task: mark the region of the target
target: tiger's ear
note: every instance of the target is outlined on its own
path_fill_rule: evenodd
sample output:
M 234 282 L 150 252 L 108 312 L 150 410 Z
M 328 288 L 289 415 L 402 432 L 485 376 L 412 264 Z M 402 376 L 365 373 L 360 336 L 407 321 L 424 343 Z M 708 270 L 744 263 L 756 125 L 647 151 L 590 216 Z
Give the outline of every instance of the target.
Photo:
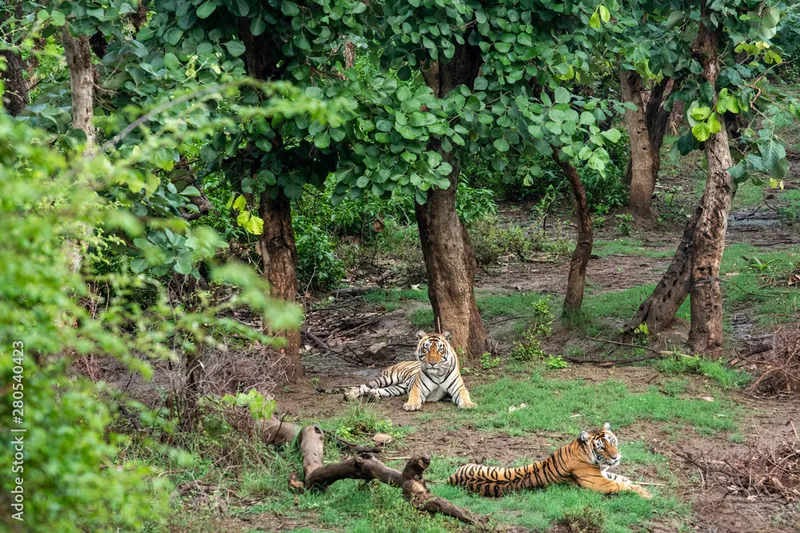
M 416 336 L 421 339 L 422 338 L 426 336 L 426 334 L 424 330 L 419 330 L 416 332 Z
M 445 330 L 443 333 L 445 339 L 449 341 L 451 337 L 452 334 L 451 333 L 449 330 Z
M 584 443 L 588 442 L 588 441 L 590 437 L 589 433 L 585 431 L 583 431 L 578 437 L 580 441 Z
M 608 421 L 603 424 L 603 429 L 606 430 L 610 430 L 611 426 L 610 421 L 609 423 Z

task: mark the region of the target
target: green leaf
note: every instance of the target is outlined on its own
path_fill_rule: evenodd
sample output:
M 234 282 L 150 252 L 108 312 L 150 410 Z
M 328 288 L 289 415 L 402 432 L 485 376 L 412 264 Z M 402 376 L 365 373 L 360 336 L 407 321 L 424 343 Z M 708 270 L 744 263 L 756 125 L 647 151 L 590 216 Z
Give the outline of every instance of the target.
M 54 10 L 51 12 L 51 16 L 53 24 L 60 27 L 64 25 L 66 21 L 65 15 L 59 11 Z
M 499 138 L 494 141 L 493 144 L 496 149 L 501 152 L 507 152 L 510 148 L 508 141 L 504 138 Z
M 245 46 L 243 42 L 238 40 L 232 40 L 224 44 L 230 54 L 234 57 L 238 57 L 242 55 L 246 50 Z
M 773 139 L 759 144 L 758 147 L 761 154 L 763 168 L 772 174 L 774 169 L 776 168 L 781 160 L 785 159 L 786 155 L 785 149 L 783 145 Z
M 711 113 L 711 109 L 706 106 L 701 107 L 696 107 L 692 108 L 690 114 L 692 118 L 697 121 L 703 121 L 709 117 Z
M 201 196 L 201 194 L 199 190 L 194 186 L 187 186 L 182 190 L 180 194 L 183 196 L 190 197 L 196 197 Z
M 600 132 L 604 137 L 613 143 L 616 143 L 621 137 L 620 131 L 615 128 L 611 128 L 611 129 Z
M 483 77 L 477 77 L 474 82 L 473 86 L 474 90 L 485 90 L 488 86 L 488 81 Z
M 147 259 L 143 258 L 135 258 L 130 262 L 130 266 L 133 273 L 137 274 L 145 271 L 148 267 L 148 263 Z
M 517 41 L 522 45 L 528 47 L 532 46 L 532 41 L 531 36 L 526 33 L 520 33 L 517 37 Z
M 168 69 L 173 70 L 177 70 L 181 67 L 181 63 L 176 55 L 172 53 L 167 53 L 164 57 L 164 64 Z
M 786 158 L 782 158 L 784 159 L 779 160 L 775 166 L 770 169 L 770 174 L 774 179 L 780 180 L 785 177 L 789 170 L 790 166 L 789 162 Z M 771 185 L 772 188 L 777 188 L 777 185 Z M 780 189 L 783 189 L 782 183 L 781 185 Z
M 376 123 L 376 129 L 382 132 L 390 132 L 392 129 L 392 124 L 389 120 L 381 119 L 383 120 L 378 120 Z
M 266 21 L 261 17 L 259 16 L 252 19 L 251 24 L 250 31 L 253 36 L 257 36 L 263 34 L 266 29 Z
M 192 272 L 192 263 L 190 258 L 186 255 L 180 255 L 176 261 L 173 267 L 176 272 L 180 274 L 187 275 Z
M 554 91 L 555 102 L 563 104 L 569 103 L 571 96 L 569 91 L 563 87 L 559 86 Z
M 679 24 L 684 20 L 684 13 L 681 11 L 672 11 L 669 16 L 667 20 L 667 28 L 668 30 L 673 28 Z
M 215 11 L 217 6 L 215 2 L 210 0 L 205 2 L 197 8 L 196 13 L 197 17 L 201 19 L 206 19 Z
M 601 27 L 601 23 L 599 15 L 597 11 L 595 11 L 591 16 L 589 23 L 589 26 L 594 29 L 600 29 Z
M 718 133 L 721 129 L 721 125 L 719 121 L 716 113 L 712 113 L 708 120 L 709 127 L 712 134 Z
M 242 211 L 243 213 L 246 208 L 246 199 L 243 195 L 239 195 L 235 200 L 232 205 L 233 208 L 241 213 Z
M 598 9 L 602 22 L 607 23 L 610 21 L 610 13 L 608 9 L 603 5 L 600 5 Z
M 321 149 L 327 148 L 330 144 L 330 136 L 327 130 L 318 135 L 314 137 L 314 145 Z
M 299 14 L 300 10 L 297 4 L 288 0 L 284 0 L 281 5 L 281 10 L 284 15 L 293 17 Z
M 587 111 L 585 111 L 581 113 L 580 118 L 580 124 L 585 125 L 591 125 L 595 123 L 595 118 L 593 114 Z
M 249 233 L 255 235 L 261 235 L 263 232 L 264 220 L 257 216 L 253 215 L 248 219 L 244 227 Z
M 710 137 L 711 133 L 711 128 L 707 122 L 698 122 L 692 129 L 692 133 L 696 139 L 700 142 L 704 142 Z
M 176 46 L 181 39 L 183 35 L 183 31 L 178 28 L 172 28 L 165 34 L 165 40 L 168 44 L 172 46 Z

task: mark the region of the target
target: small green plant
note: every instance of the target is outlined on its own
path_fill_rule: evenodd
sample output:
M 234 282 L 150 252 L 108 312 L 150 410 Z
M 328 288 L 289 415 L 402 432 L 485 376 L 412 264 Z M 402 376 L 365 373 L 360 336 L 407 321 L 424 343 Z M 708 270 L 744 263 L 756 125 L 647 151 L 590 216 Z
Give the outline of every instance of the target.
M 489 351 L 481 355 L 481 368 L 484 370 L 490 370 L 498 367 L 501 361 L 500 357 L 493 356 Z
M 309 223 L 301 217 L 297 217 L 294 224 L 297 235 L 296 243 L 298 259 L 297 264 L 297 273 L 299 285 L 303 289 L 310 288 L 324 290 L 328 290 L 336 287 L 344 276 L 345 272 L 342 261 L 335 256 L 334 249 L 334 242 L 319 226 Z
M 523 341 L 517 341 L 511 351 L 511 358 L 520 361 L 532 361 L 546 359 L 548 356 L 541 347 L 541 339 L 550 335 L 552 331 L 553 316 L 550 307 L 549 299 L 542 299 L 535 302 L 532 307 L 532 320 L 530 324 L 523 335 Z
M 749 258 L 743 257 L 748 263 L 747 269 L 763 273 L 772 271 L 772 265 L 778 261 L 777 259 L 770 260 L 766 261 L 762 261 L 760 258 L 756 257 Z
M 365 403 L 356 402 L 348 405 L 347 410 L 341 415 L 330 420 L 326 429 L 343 439 L 351 441 L 365 440 L 371 437 L 376 433 L 386 433 L 397 439 L 405 432 L 404 428 L 395 427 L 390 419 L 383 418 L 382 414 L 373 406 Z
M 276 406 L 275 400 L 265 398 L 263 394 L 252 388 L 248 393 L 238 393 L 235 395 L 223 395 L 222 402 L 228 405 L 236 407 L 247 407 L 252 417 L 257 420 L 269 418 L 272 414 Z
M 618 230 L 621 235 L 628 236 L 631 234 L 633 227 L 633 216 L 629 214 L 617 214 L 615 218 L 619 221 L 617 227 Z
M 319 384 L 320 380 L 320 378 L 318 377 L 314 377 L 310 379 L 310 381 L 311 385 L 315 388 L 317 388 Z
M 567 368 L 569 364 L 560 356 L 548 355 L 545 363 L 546 368 L 552 370 Z
M 668 373 L 677 374 L 696 374 L 705 376 L 716 382 L 725 390 L 742 388 L 750 382 L 750 376 L 744 372 L 733 369 L 727 366 L 725 360 L 720 360 L 714 361 L 697 356 L 693 356 L 682 354 L 677 354 L 673 358 L 661 360 L 658 365 L 661 370 Z

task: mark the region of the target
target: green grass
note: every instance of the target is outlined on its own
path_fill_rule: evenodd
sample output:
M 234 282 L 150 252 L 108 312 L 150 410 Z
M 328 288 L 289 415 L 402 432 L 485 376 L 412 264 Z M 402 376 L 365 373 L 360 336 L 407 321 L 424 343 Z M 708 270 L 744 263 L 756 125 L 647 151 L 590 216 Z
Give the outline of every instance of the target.
M 370 291 L 364 294 L 362 298 L 366 303 L 382 306 L 388 311 L 393 311 L 402 307 L 404 301 L 412 300 L 424 302 L 429 302 L 428 298 L 427 287 L 423 286 L 419 290 L 407 289 L 378 289 Z
M 656 365 L 660 370 L 666 373 L 677 374 L 695 374 L 702 375 L 714 381 L 721 386 L 723 390 L 740 389 L 747 385 L 752 380 L 747 373 L 727 367 L 724 361 L 714 361 L 701 358 L 689 357 L 679 357 L 672 359 L 666 359 L 659 361 Z
M 526 293 L 494 294 L 479 294 L 476 299 L 483 321 L 490 321 L 495 318 L 517 316 L 524 317 L 533 314 L 534 305 L 539 301 L 548 297 L 539 293 Z M 433 323 L 433 310 L 429 307 L 415 310 L 411 315 L 410 320 L 415 327 L 426 327 Z M 555 305 L 551 301 L 551 308 Z
M 476 410 L 468 412 L 448 413 L 448 420 L 459 426 L 470 425 L 482 431 L 503 431 L 515 436 L 537 431 L 560 432 L 577 436 L 581 431 L 599 427 L 606 421 L 610 421 L 613 428 L 622 428 L 635 424 L 647 424 L 651 421 L 679 423 L 703 434 L 735 429 L 736 407 L 722 396 L 714 402 L 663 395 L 654 385 L 643 392 L 631 392 L 624 383 L 615 380 L 593 383 L 577 380 L 565 381 L 545 378 L 535 372 L 528 379 L 520 380 L 503 378 L 493 382 L 472 386 L 471 393 L 478 406 Z M 508 406 L 526 403 L 528 408 L 508 413 Z M 624 429 L 619 437 L 624 439 Z
M 593 252 L 600 257 L 606 257 L 620 255 L 653 258 L 671 258 L 675 250 L 666 250 L 662 251 L 645 249 L 641 240 L 628 238 L 619 238 L 608 241 L 604 240 L 597 240 L 593 247 Z
M 755 208 L 763 201 L 764 195 L 764 185 L 757 185 L 748 180 L 748 181 L 741 183 L 738 187 L 732 202 L 732 210 Z

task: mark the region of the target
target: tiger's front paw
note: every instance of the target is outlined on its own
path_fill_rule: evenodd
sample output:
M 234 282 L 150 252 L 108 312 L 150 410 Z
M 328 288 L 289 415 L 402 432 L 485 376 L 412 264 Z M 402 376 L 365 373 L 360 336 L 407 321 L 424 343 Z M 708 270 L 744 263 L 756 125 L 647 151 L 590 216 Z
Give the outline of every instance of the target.
M 360 395 L 360 389 L 357 387 L 352 387 L 344 392 L 344 399 L 347 401 L 353 401 L 357 399 Z
M 473 409 L 477 407 L 477 406 L 478 405 L 471 401 L 464 401 L 458 407 L 461 409 Z
M 633 490 L 642 497 L 646 499 L 652 499 L 652 495 L 646 490 L 640 486 L 637 485 L 633 485 Z
M 370 389 L 372 390 L 369 390 L 368 394 L 371 399 L 377 400 L 381 398 L 381 396 L 379 391 L 375 389 Z
M 411 403 L 413 402 L 408 402 L 403 405 L 403 409 L 406 411 L 416 411 L 420 410 L 422 406 L 421 402 Z

